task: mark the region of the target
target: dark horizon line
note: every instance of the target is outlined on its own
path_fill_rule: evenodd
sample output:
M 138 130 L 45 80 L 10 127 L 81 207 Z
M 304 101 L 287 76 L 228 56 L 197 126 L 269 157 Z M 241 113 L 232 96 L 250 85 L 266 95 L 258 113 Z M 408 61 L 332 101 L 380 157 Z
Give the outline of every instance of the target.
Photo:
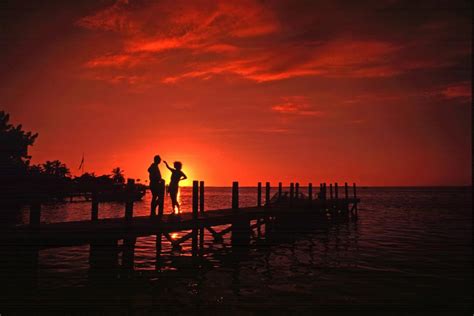
M 381 185 L 359 185 L 356 183 L 357 188 L 472 188 L 472 184 L 468 185 L 389 185 L 385 186 Z M 211 185 L 204 187 L 211 188 L 232 188 L 232 186 L 227 186 Z M 241 188 L 257 188 L 257 186 L 242 185 L 244 186 L 238 186 Z M 192 188 L 192 185 L 180 185 L 180 187 Z M 344 183 L 342 184 L 338 183 L 340 188 L 344 188 Z M 300 182 L 300 188 L 304 187 L 308 187 L 307 184 L 303 185 L 302 186 Z M 313 188 L 318 188 L 320 184 L 316 185 L 313 184 Z M 290 186 L 283 185 L 283 188 L 289 188 Z M 352 183 L 348 183 L 348 187 L 352 187 Z M 265 185 L 265 182 L 262 182 L 262 189 Z M 274 185 L 270 188 L 277 188 L 279 187 Z M 325 183 L 328 184 L 335 184 L 333 183 Z

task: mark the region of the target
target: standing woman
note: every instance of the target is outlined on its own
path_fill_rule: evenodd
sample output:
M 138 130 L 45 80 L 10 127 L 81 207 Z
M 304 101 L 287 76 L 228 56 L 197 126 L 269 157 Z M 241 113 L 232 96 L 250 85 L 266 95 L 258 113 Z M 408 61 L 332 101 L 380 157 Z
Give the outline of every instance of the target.
M 179 203 L 177 199 L 177 195 L 179 190 L 179 181 L 187 179 L 187 176 L 181 171 L 182 167 L 182 163 L 178 161 L 175 161 L 173 165 L 174 165 L 174 169 L 170 167 L 166 161 L 164 161 L 164 162 L 166 166 L 171 172 L 171 178 L 169 186 L 169 191 L 172 204 L 173 213 L 173 215 L 177 209 L 178 214 L 179 212 L 180 214 L 180 207 Z

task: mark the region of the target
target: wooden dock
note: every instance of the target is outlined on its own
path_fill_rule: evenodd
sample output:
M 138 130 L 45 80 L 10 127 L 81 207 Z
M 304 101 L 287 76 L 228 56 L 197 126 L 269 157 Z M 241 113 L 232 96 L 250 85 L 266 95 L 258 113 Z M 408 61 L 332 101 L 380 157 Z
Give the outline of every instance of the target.
M 27 293 L 35 300 L 39 282 L 40 254 L 43 249 L 84 245 L 88 245 L 88 290 L 106 289 L 106 293 L 126 291 L 132 283 L 135 266 L 135 247 L 139 244 L 138 237 L 150 236 L 155 241 L 155 271 L 166 272 L 170 265 L 180 267 L 187 266 L 186 273 L 197 271 L 212 265 L 207 256 L 209 251 L 234 268 L 233 279 L 239 283 L 239 262 L 248 256 L 248 251 L 255 245 L 272 246 L 276 244 L 289 242 L 299 235 L 312 232 L 321 227 L 326 227 L 351 220 L 357 220 L 357 206 L 360 201 L 357 197 L 354 183 L 350 197 L 347 183 L 344 187 L 344 194 L 340 196 L 337 184 L 331 185 L 328 193 L 326 184 L 320 184 L 319 191 L 314 196 L 312 184 L 308 184 L 307 191 L 303 194 L 298 183 L 291 183 L 288 192 L 283 191 L 282 184 L 278 184 L 278 192 L 271 198 L 270 193 L 270 183 L 265 184 L 263 194 L 261 182 L 257 187 L 257 205 L 253 207 L 239 207 L 239 190 L 238 183 L 234 182 L 232 188 L 232 209 L 204 210 L 205 191 L 204 182 L 193 181 L 192 212 L 185 212 L 179 216 L 165 215 L 161 218 L 148 216 L 133 216 L 133 198 L 124 203 L 124 218 L 99 219 L 100 204 L 96 198 L 91 199 L 91 220 L 56 223 L 41 223 L 41 204 L 33 202 L 30 209 L 30 224 L 2 229 L 0 233 L 0 257 L 9 259 L 0 261 L 0 272 L 7 272 L 7 280 L 17 288 L 9 294 L 23 296 Z M 168 246 L 172 249 L 171 261 L 167 261 L 163 248 Z M 91 299 L 104 292 L 92 292 Z M 133 181 L 128 182 L 131 191 L 133 188 Z M 223 246 L 214 248 L 209 243 Z
M 88 244 L 92 244 L 102 241 L 128 239 L 143 236 L 163 234 L 175 246 L 191 238 L 193 239 L 193 249 L 199 245 L 198 231 L 208 230 L 212 234 L 215 240 L 220 240 L 223 235 L 232 232 L 232 242 L 240 243 L 247 240 L 252 229 L 251 222 L 256 220 L 257 225 L 263 225 L 277 218 L 289 218 L 293 221 L 302 221 L 341 217 L 357 219 L 357 206 L 360 201 L 356 194 L 356 185 L 351 186 L 353 196 L 349 197 L 349 188 L 346 182 L 344 186 L 344 195 L 340 197 L 338 184 L 330 185 L 329 196 L 327 190 L 327 184 L 321 183 L 317 194 L 313 196 L 313 187 L 310 182 L 307 193 L 300 192 L 300 187 L 298 183 L 290 183 L 289 192 L 283 192 L 282 183 L 278 184 L 278 192 L 270 198 L 270 183 L 265 183 L 265 202 L 262 204 L 262 184 L 258 182 L 257 191 L 257 206 L 251 207 L 239 208 L 239 189 L 238 182 L 234 182 L 232 188 L 232 209 L 204 210 L 204 181 L 193 181 L 193 187 L 192 212 L 188 212 L 178 215 L 165 215 L 161 218 L 154 216 L 133 217 L 133 199 L 125 203 L 125 213 L 123 218 L 98 219 L 99 205 L 97 200 L 92 199 L 91 214 L 91 220 L 45 224 L 40 222 L 41 214 L 41 205 L 33 203 L 30 210 L 30 221 L 29 225 L 18 226 L 1 234 L 2 244 L 20 244 L 34 245 L 39 249 Z M 177 240 L 173 240 L 168 234 L 172 232 L 192 230 L 188 234 Z M 212 227 L 229 225 L 229 227 L 219 232 Z M 133 181 L 129 181 L 128 184 L 133 191 Z

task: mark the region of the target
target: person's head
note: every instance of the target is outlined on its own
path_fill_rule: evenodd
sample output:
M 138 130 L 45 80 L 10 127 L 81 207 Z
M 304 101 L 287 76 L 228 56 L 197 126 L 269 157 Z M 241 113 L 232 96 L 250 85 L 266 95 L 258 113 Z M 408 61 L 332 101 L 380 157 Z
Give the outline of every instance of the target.
M 180 170 L 182 169 L 182 163 L 178 161 L 175 161 L 174 164 L 175 169 Z
M 155 155 L 154 158 L 154 163 L 159 164 L 161 161 L 161 157 L 159 155 Z

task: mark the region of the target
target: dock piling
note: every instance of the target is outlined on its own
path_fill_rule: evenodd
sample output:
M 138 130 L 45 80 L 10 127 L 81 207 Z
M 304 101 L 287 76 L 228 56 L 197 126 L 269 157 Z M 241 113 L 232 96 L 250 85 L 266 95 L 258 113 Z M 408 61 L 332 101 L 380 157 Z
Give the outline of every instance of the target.
M 278 187 L 278 199 L 280 200 L 282 196 L 282 182 L 279 182 Z
M 270 182 L 266 182 L 265 193 L 265 205 L 268 206 L 270 202 Z
M 346 181 L 344 186 L 345 190 L 345 198 L 347 201 L 348 197 L 348 185 Z
M 313 199 L 313 190 L 312 183 L 309 183 L 308 186 L 308 196 L 309 204 L 311 204 Z
M 200 192 L 199 196 L 200 208 L 200 213 L 203 214 L 204 214 L 204 206 L 205 196 L 204 181 L 200 181 Z
M 166 190 L 164 181 L 163 181 L 159 183 L 160 187 L 160 190 L 158 202 L 158 215 L 161 216 L 163 215 L 164 211 L 164 206 L 165 190 Z
M 234 181 L 232 185 L 232 208 L 234 211 L 238 210 L 239 206 L 239 189 L 238 182 L 236 181 Z
M 192 202 L 192 213 L 193 225 L 191 237 L 192 239 L 192 255 L 193 257 L 197 256 L 198 252 L 198 224 L 197 219 L 198 221 L 199 206 L 200 198 L 199 200 L 200 190 L 204 190 L 204 184 L 201 180 L 202 185 L 200 187 L 200 182 L 196 180 L 193 181 Z M 202 205 L 202 209 L 203 211 L 203 207 Z
M 92 192 L 92 196 L 91 197 L 92 201 L 91 210 L 91 220 L 93 221 L 97 221 L 98 219 L 99 204 L 98 197 L 98 193 L 96 189 L 95 188 Z
M 299 184 L 300 183 L 296 182 L 295 187 L 295 199 L 298 200 L 299 198 Z
M 262 183 L 260 182 L 258 182 L 257 191 L 257 206 L 260 207 L 262 206 Z
M 332 201 L 333 197 L 333 186 L 331 182 L 330 187 L 330 198 Z
M 197 220 L 198 216 L 198 211 L 199 211 L 198 207 L 199 203 L 199 181 L 195 180 L 193 182 L 192 201 L 192 208 L 193 220 Z
M 294 184 L 292 181 L 290 184 L 290 197 L 289 195 L 290 201 L 290 205 L 293 201 L 294 197 Z
M 129 179 L 127 180 L 126 189 L 126 194 L 125 215 L 125 219 L 130 222 L 133 217 L 133 202 L 135 186 L 135 180 L 133 179 Z
M 358 205 L 357 200 L 356 187 L 356 183 L 353 183 L 354 196 L 355 202 L 354 206 L 355 212 L 355 217 L 357 220 L 358 214 Z
M 335 193 L 335 199 L 338 200 L 338 183 L 336 182 L 334 186 L 336 187 L 334 187 Z
M 136 241 L 136 237 L 128 237 L 123 239 L 123 244 L 122 263 L 122 267 L 127 271 L 133 271 L 134 263 L 134 256 Z
M 35 200 L 31 203 L 30 208 L 30 217 L 29 221 L 30 225 L 38 225 L 40 224 L 41 212 L 41 203 L 37 200 Z

